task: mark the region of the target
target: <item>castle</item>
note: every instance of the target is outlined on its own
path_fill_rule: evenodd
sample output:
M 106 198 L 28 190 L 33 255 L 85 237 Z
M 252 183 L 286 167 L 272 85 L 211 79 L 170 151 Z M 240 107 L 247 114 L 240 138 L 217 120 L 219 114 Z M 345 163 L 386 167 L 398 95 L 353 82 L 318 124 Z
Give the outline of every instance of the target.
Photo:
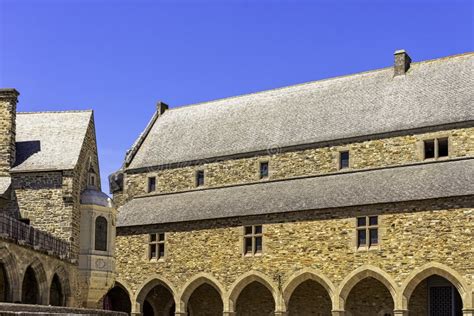
M 473 52 L 414 63 L 405 51 L 396 51 L 392 67 L 171 109 L 164 102 L 158 102 L 155 114 L 126 155 L 122 168 L 109 177 L 114 205 L 101 193 L 92 112 L 18 114 L 15 121 L 16 90 L 1 90 L 0 102 L 2 115 L 1 170 L 2 215 L 67 244 L 68 252 L 42 251 L 18 238 L 0 237 L 3 296 L 7 301 L 26 298 L 23 283 L 34 277 L 40 288 L 35 302 L 46 304 L 57 296 L 67 298 L 67 306 L 102 308 L 138 315 L 287 316 L 325 315 L 340 316 L 474 315 L 474 167 Z M 42 274 L 38 265 L 60 268 Z M 71 281 L 65 285 L 66 273 Z

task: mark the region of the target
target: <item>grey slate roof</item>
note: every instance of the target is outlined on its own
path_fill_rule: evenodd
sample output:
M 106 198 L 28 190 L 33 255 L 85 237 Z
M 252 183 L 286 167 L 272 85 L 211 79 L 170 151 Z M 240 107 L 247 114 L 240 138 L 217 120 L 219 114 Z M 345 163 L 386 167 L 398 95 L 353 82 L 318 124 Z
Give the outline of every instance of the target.
M 11 178 L 9 177 L 0 177 L 0 196 L 1 198 L 6 191 L 7 191 L 10 186 L 11 182 Z
M 63 112 L 49 112 L 17 113 L 16 124 L 17 124 L 16 145 L 17 151 L 15 165 L 12 169 L 13 172 L 17 171 L 54 170 L 66 170 L 73 169 L 77 163 L 89 123 L 92 118 L 92 111 L 67 111 Z
M 314 177 L 203 190 L 136 198 L 118 209 L 118 226 L 129 226 L 188 221 L 287 212 L 302 210 L 312 210 L 374 204 L 468 195 L 474 195 L 474 159 L 441 162 L 351 173 L 328 175 Z
M 284 147 L 342 139 L 474 120 L 473 101 L 473 68 L 474 54 L 470 53 L 425 62 L 413 63 L 405 76 L 393 77 L 393 67 L 348 76 L 319 81 L 183 107 L 175 108 L 167 111 L 156 119 L 143 141 L 136 144 L 140 148 L 131 151 L 133 156 L 129 169 L 157 166 L 265 150 L 269 148 Z

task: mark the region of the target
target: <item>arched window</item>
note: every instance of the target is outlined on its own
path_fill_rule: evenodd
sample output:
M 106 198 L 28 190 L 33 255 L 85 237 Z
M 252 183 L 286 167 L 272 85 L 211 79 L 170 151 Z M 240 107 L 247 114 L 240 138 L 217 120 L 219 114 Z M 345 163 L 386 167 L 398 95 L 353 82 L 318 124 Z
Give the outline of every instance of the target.
M 107 251 L 107 221 L 104 217 L 100 216 L 96 218 L 95 227 L 95 250 L 106 251 Z

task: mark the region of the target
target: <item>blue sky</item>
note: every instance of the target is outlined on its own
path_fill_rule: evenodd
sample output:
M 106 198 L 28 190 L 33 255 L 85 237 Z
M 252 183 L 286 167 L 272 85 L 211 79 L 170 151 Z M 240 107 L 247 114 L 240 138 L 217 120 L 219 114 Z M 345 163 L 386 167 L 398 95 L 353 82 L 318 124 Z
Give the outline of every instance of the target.
M 223 1 L 68 0 L 0 0 L 0 87 L 13 87 L 21 92 L 18 111 L 94 109 L 103 185 L 106 185 L 106 176 L 120 167 L 125 153 L 144 128 L 154 111 L 156 102 L 160 99 L 173 107 L 388 66 L 392 64 L 394 50 L 404 48 L 417 61 L 473 51 L 473 1 L 401 0 L 393 1 Z

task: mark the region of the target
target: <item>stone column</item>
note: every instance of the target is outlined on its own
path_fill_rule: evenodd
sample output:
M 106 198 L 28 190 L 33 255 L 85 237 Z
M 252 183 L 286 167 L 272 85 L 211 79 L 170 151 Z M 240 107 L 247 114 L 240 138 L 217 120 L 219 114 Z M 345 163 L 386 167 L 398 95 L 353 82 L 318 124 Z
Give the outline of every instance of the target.
M 228 311 L 224 311 L 223 314 L 223 316 L 234 316 L 237 314 L 234 312 Z
M 175 312 L 175 316 L 187 316 L 187 312 Z
M 332 316 L 345 316 L 345 310 L 332 310 Z
M 399 310 L 395 310 L 393 311 L 394 315 L 395 316 L 407 316 L 409 315 L 409 311 L 408 310 L 404 310 L 400 309 Z
M 274 316 L 287 316 L 288 314 L 287 312 L 283 311 L 275 311 Z
M 474 308 L 466 308 L 462 310 L 463 314 L 463 316 L 474 316 Z

